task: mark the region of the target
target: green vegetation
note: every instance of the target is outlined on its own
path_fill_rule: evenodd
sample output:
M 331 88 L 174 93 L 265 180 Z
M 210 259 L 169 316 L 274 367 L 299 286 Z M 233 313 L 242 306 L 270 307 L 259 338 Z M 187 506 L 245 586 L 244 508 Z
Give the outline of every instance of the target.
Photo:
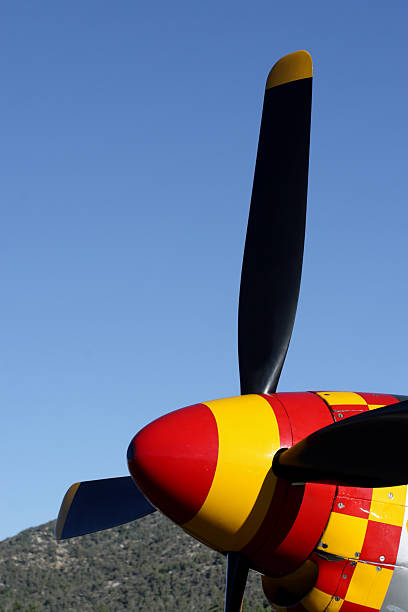
M 29 529 L 0 543 L 0 610 L 16 612 L 71 611 L 114 612 L 124 610 L 151 612 L 168 611 L 187 612 L 191 611 L 220 612 L 223 608 L 225 571 L 225 559 L 198 543 L 157 513 L 134 523 L 99 533 L 57 543 L 53 535 L 54 522 Z M 252 572 L 249 577 L 244 608 L 244 612 L 259 612 L 270 610 L 263 595 L 259 576 Z

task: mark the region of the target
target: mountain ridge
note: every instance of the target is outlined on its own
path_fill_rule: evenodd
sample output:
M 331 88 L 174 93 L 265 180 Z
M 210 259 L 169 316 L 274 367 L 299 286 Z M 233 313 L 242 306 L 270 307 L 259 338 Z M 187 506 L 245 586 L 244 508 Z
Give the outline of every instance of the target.
M 102 532 L 58 542 L 54 538 L 54 521 L 30 528 L 0 542 L 0 610 L 6 612 L 78 611 L 113 612 L 122 610 L 156 612 L 167 610 L 183 612 L 193 610 L 217 612 L 223 610 L 225 575 L 225 560 L 223 556 L 210 550 L 189 536 L 160 514 L 156 513 L 135 522 Z M 254 572 L 250 572 L 244 605 L 244 611 L 259 612 L 270 609 L 262 593 L 260 577 Z

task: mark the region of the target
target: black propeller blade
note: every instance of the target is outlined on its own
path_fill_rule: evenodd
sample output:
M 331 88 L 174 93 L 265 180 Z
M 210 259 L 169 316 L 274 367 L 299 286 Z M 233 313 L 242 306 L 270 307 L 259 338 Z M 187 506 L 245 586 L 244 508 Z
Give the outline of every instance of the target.
M 140 490 L 135 484 L 131 477 L 120 477 L 77 483 L 72 485 L 67 492 L 62 503 L 55 528 L 55 535 L 58 540 L 65 539 L 106 529 L 132 521 L 153 512 L 157 509 L 151 505 Z
M 227 564 L 226 587 L 224 612 L 240 612 L 242 608 L 244 594 L 249 568 L 246 558 L 238 552 L 231 552 L 227 554 Z
M 312 82 L 312 59 L 306 51 L 298 51 L 282 58 L 273 67 L 267 80 L 244 255 L 242 269 L 239 308 L 238 341 L 241 388 L 241 393 L 273 393 L 276 389 L 291 336 L 296 312 L 301 276 L 304 240 L 308 174 Z
M 274 474 L 293 483 L 315 482 L 357 487 L 375 487 L 396 486 L 408 483 L 408 463 L 406 446 L 408 438 L 408 400 L 395 404 L 353 416 L 316 431 L 290 448 L 282 451 L 275 456 L 273 467 Z

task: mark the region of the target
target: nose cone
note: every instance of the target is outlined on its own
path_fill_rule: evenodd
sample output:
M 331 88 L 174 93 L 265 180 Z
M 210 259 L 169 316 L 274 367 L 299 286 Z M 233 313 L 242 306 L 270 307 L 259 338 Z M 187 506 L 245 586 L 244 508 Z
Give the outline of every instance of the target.
M 214 477 L 218 455 L 218 433 L 216 421 L 211 410 L 203 404 L 197 404 L 168 414 L 156 420 L 141 430 L 133 439 L 128 450 L 128 461 L 130 473 L 147 498 L 166 515 L 178 524 L 182 524 L 191 520 L 201 508 L 208 494 Z

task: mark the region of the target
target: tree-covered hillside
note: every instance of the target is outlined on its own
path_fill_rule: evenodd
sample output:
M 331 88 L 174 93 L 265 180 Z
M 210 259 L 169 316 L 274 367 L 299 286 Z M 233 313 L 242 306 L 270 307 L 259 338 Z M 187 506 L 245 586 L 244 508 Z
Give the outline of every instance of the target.
M 171 611 L 223 611 L 225 561 L 223 557 L 205 548 L 157 513 L 131 524 L 106 531 L 58 543 L 53 538 L 54 522 L 29 529 L 0 543 L 0 611 L 78 611 L 109 612 L 127 610 L 148 612 Z M 263 596 L 259 576 L 252 572 L 248 581 L 244 610 L 259 612 L 265 609 L 270 610 Z

